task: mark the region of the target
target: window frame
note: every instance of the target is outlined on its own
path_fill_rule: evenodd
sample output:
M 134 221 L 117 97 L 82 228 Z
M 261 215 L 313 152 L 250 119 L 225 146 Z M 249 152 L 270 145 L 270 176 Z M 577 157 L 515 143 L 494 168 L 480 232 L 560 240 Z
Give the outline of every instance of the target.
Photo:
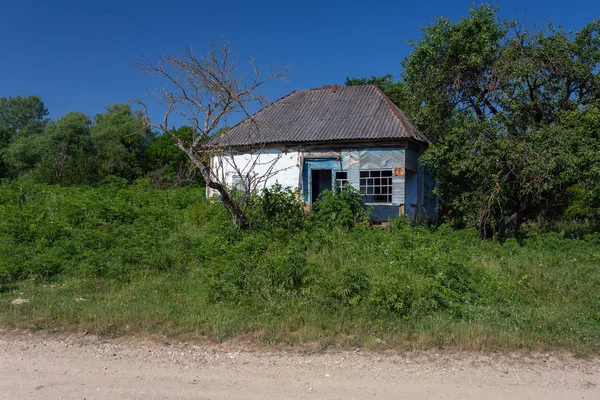
M 233 173 L 232 176 L 232 186 L 234 190 L 238 190 L 244 192 L 247 190 L 244 186 L 244 181 L 248 187 L 250 191 L 254 190 L 253 185 L 254 187 L 254 174 L 250 173 L 245 174 Z
M 348 179 L 348 172 L 346 171 L 335 171 L 334 175 L 335 187 L 336 189 L 340 189 L 346 185 L 349 184 Z M 338 174 L 344 174 L 346 178 L 338 178 Z
M 359 190 L 365 201 L 365 205 L 393 205 L 393 169 L 361 169 L 359 172 Z M 388 201 L 366 201 L 370 197 L 375 200 L 377 196 L 385 196 Z M 372 193 L 368 193 L 370 188 L 372 189 Z M 388 182 L 384 184 L 382 181 L 384 180 Z M 379 191 L 379 194 L 374 192 Z M 383 189 L 383 188 L 385 188 L 385 193 Z

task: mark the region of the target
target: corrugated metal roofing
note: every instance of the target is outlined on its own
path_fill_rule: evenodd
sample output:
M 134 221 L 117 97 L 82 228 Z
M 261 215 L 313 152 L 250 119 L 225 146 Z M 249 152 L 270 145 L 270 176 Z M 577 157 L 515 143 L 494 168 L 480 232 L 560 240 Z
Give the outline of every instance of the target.
M 333 87 L 296 91 L 268 105 L 210 142 L 214 146 L 248 146 L 272 143 L 293 143 L 356 140 L 371 140 L 411 138 L 424 143 L 429 143 L 428 137 L 414 127 L 408 119 L 387 97 L 379 88 L 373 85 L 363 86 Z

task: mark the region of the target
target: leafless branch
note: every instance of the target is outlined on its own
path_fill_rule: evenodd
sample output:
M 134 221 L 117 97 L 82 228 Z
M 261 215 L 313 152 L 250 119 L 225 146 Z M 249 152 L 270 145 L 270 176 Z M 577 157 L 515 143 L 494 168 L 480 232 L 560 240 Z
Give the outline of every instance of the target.
M 246 218 L 243 212 L 244 204 L 257 186 L 248 184 L 241 204 L 228 193 L 222 164 L 211 167 L 210 160 L 218 155 L 226 156 L 224 149 L 217 149 L 207 144 L 212 135 L 223 123 L 226 117 L 234 113 L 240 113 L 245 117 L 250 117 L 250 110 L 253 104 L 266 104 L 267 98 L 262 91 L 265 84 L 274 80 L 285 81 L 290 75 L 291 71 L 289 67 L 276 67 L 269 69 L 259 67 L 254 57 L 249 60 L 249 68 L 243 68 L 227 39 L 221 38 L 220 42 L 210 42 L 206 55 L 198 55 L 192 45 L 181 54 L 159 54 L 155 61 L 144 57 L 132 63 L 140 73 L 160 79 L 164 86 L 148 94 L 150 98 L 162 106 L 165 111 L 161 123 L 152 123 L 148 116 L 148 108 L 144 101 L 137 99 L 132 100 L 142 107 L 147 125 L 166 134 L 174 140 L 179 149 L 185 152 L 202 176 L 209 187 L 219 192 L 221 199 L 235 221 L 243 225 Z M 171 115 L 177 115 L 187 120 L 193 129 L 194 135 L 192 142 L 188 144 L 168 126 Z M 234 165 L 234 170 L 245 171 L 254 171 L 258 161 L 258 157 L 242 168 Z M 273 168 L 267 168 L 267 175 L 273 172 Z M 262 182 L 267 181 L 261 176 L 257 181 Z M 264 146 L 259 144 L 256 149 L 261 150 Z M 260 131 L 259 126 L 255 124 L 256 132 Z

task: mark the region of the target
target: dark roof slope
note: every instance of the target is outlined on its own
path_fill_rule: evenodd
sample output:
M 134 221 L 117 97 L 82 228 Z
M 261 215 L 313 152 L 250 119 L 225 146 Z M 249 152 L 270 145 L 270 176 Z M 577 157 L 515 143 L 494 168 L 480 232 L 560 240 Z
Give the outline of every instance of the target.
M 400 139 L 411 138 L 424 143 L 429 143 L 428 137 L 414 127 L 408 119 L 376 85 L 367 86 L 331 87 L 296 91 L 268 105 L 250 117 L 242 121 L 223 134 L 211 140 L 210 145 L 217 146 L 248 146 L 272 143 L 290 143 L 361 140 Z

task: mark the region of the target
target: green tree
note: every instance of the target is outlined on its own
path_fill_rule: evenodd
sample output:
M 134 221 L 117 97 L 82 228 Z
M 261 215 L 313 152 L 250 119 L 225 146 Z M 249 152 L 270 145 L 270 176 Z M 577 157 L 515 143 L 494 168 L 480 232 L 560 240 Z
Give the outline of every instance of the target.
M 352 86 L 375 85 L 379 87 L 393 103 L 399 107 L 404 112 L 408 113 L 416 108 L 417 106 L 408 86 L 404 82 L 394 80 L 392 74 L 388 74 L 383 76 L 375 76 L 371 75 L 369 78 L 363 77 L 362 78 L 346 77 L 345 86 Z
M 17 135 L 25 135 L 39 132 L 39 128 L 44 126 L 47 122 L 48 111 L 40 97 L 35 95 L 30 96 L 0 97 L 0 142 L 6 145 Z
M 11 142 L 19 138 L 28 136 L 41 134 L 47 122 L 48 111 L 40 97 L 35 95 L 30 96 L 0 97 L 0 178 L 10 176 L 15 173 L 15 170 L 10 168 L 4 157 L 13 157 L 5 154 Z
M 179 149 L 175 141 L 170 135 L 163 134 L 156 137 L 147 150 L 147 157 L 151 173 L 151 178 L 155 187 L 165 187 L 170 186 L 181 187 L 193 182 L 202 182 L 201 177 L 196 168 L 191 162 L 188 156 Z M 172 128 L 172 133 L 181 139 L 185 143 L 192 143 L 194 136 L 193 128 L 187 126 L 183 126 L 179 128 Z
M 551 25 L 540 31 L 527 30 L 514 21 L 502 21 L 497 18 L 497 9 L 487 4 L 470 10 L 470 15 L 456 23 L 444 18 L 425 28 L 421 40 L 413 44 L 413 52 L 403 63 L 403 79 L 420 107 L 407 111 L 415 123 L 433 138 L 434 143 L 421 160 L 437 173 L 440 183 L 439 196 L 446 216 L 479 227 L 484 233 L 492 231 L 507 236 L 515 235 L 525 221 L 541 217 L 556 218 L 564 213 L 567 189 L 576 184 L 593 190 L 593 174 L 585 173 L 585 169 L 598 170 L 598 133 L 597 114 L 600 97 L 600 21 L 593 21 L 574 34 Z
M 91 135 L 96 146 L 100 178 L 110 175 L 115 175 L 131 181 L 136 178 L 143 176 L 147 169 L 146 150 L 151 145 L 152 134 L 146 125 L 140 112 L 134 113 L 128 104 L 117 104 L 106 107 L 107 113 L 95 115 L 95 124 L 91 129 Z
M 48 151 L 48 142 L 46 136 L 40 135 L 18 136 L 10 144 L 6 146 L 2 152 L 2 160 L 5 171 L 5 176 L 14 179 L 26 179 L 31 178 L 31 174 L 39 162 L 44 152 Z
M 97 178 L 97 165 L 94 144 L 90 134 L 91 121 L 89 117 L 79 112 L 70 112 L 56 121 L 48 123 L 44 135 L 39 137 L 37 145 L 42 148 L 40 158 L 32 174 L 35 180 L 46 183 L 67 185 L 86 184 L 94 184 Z

